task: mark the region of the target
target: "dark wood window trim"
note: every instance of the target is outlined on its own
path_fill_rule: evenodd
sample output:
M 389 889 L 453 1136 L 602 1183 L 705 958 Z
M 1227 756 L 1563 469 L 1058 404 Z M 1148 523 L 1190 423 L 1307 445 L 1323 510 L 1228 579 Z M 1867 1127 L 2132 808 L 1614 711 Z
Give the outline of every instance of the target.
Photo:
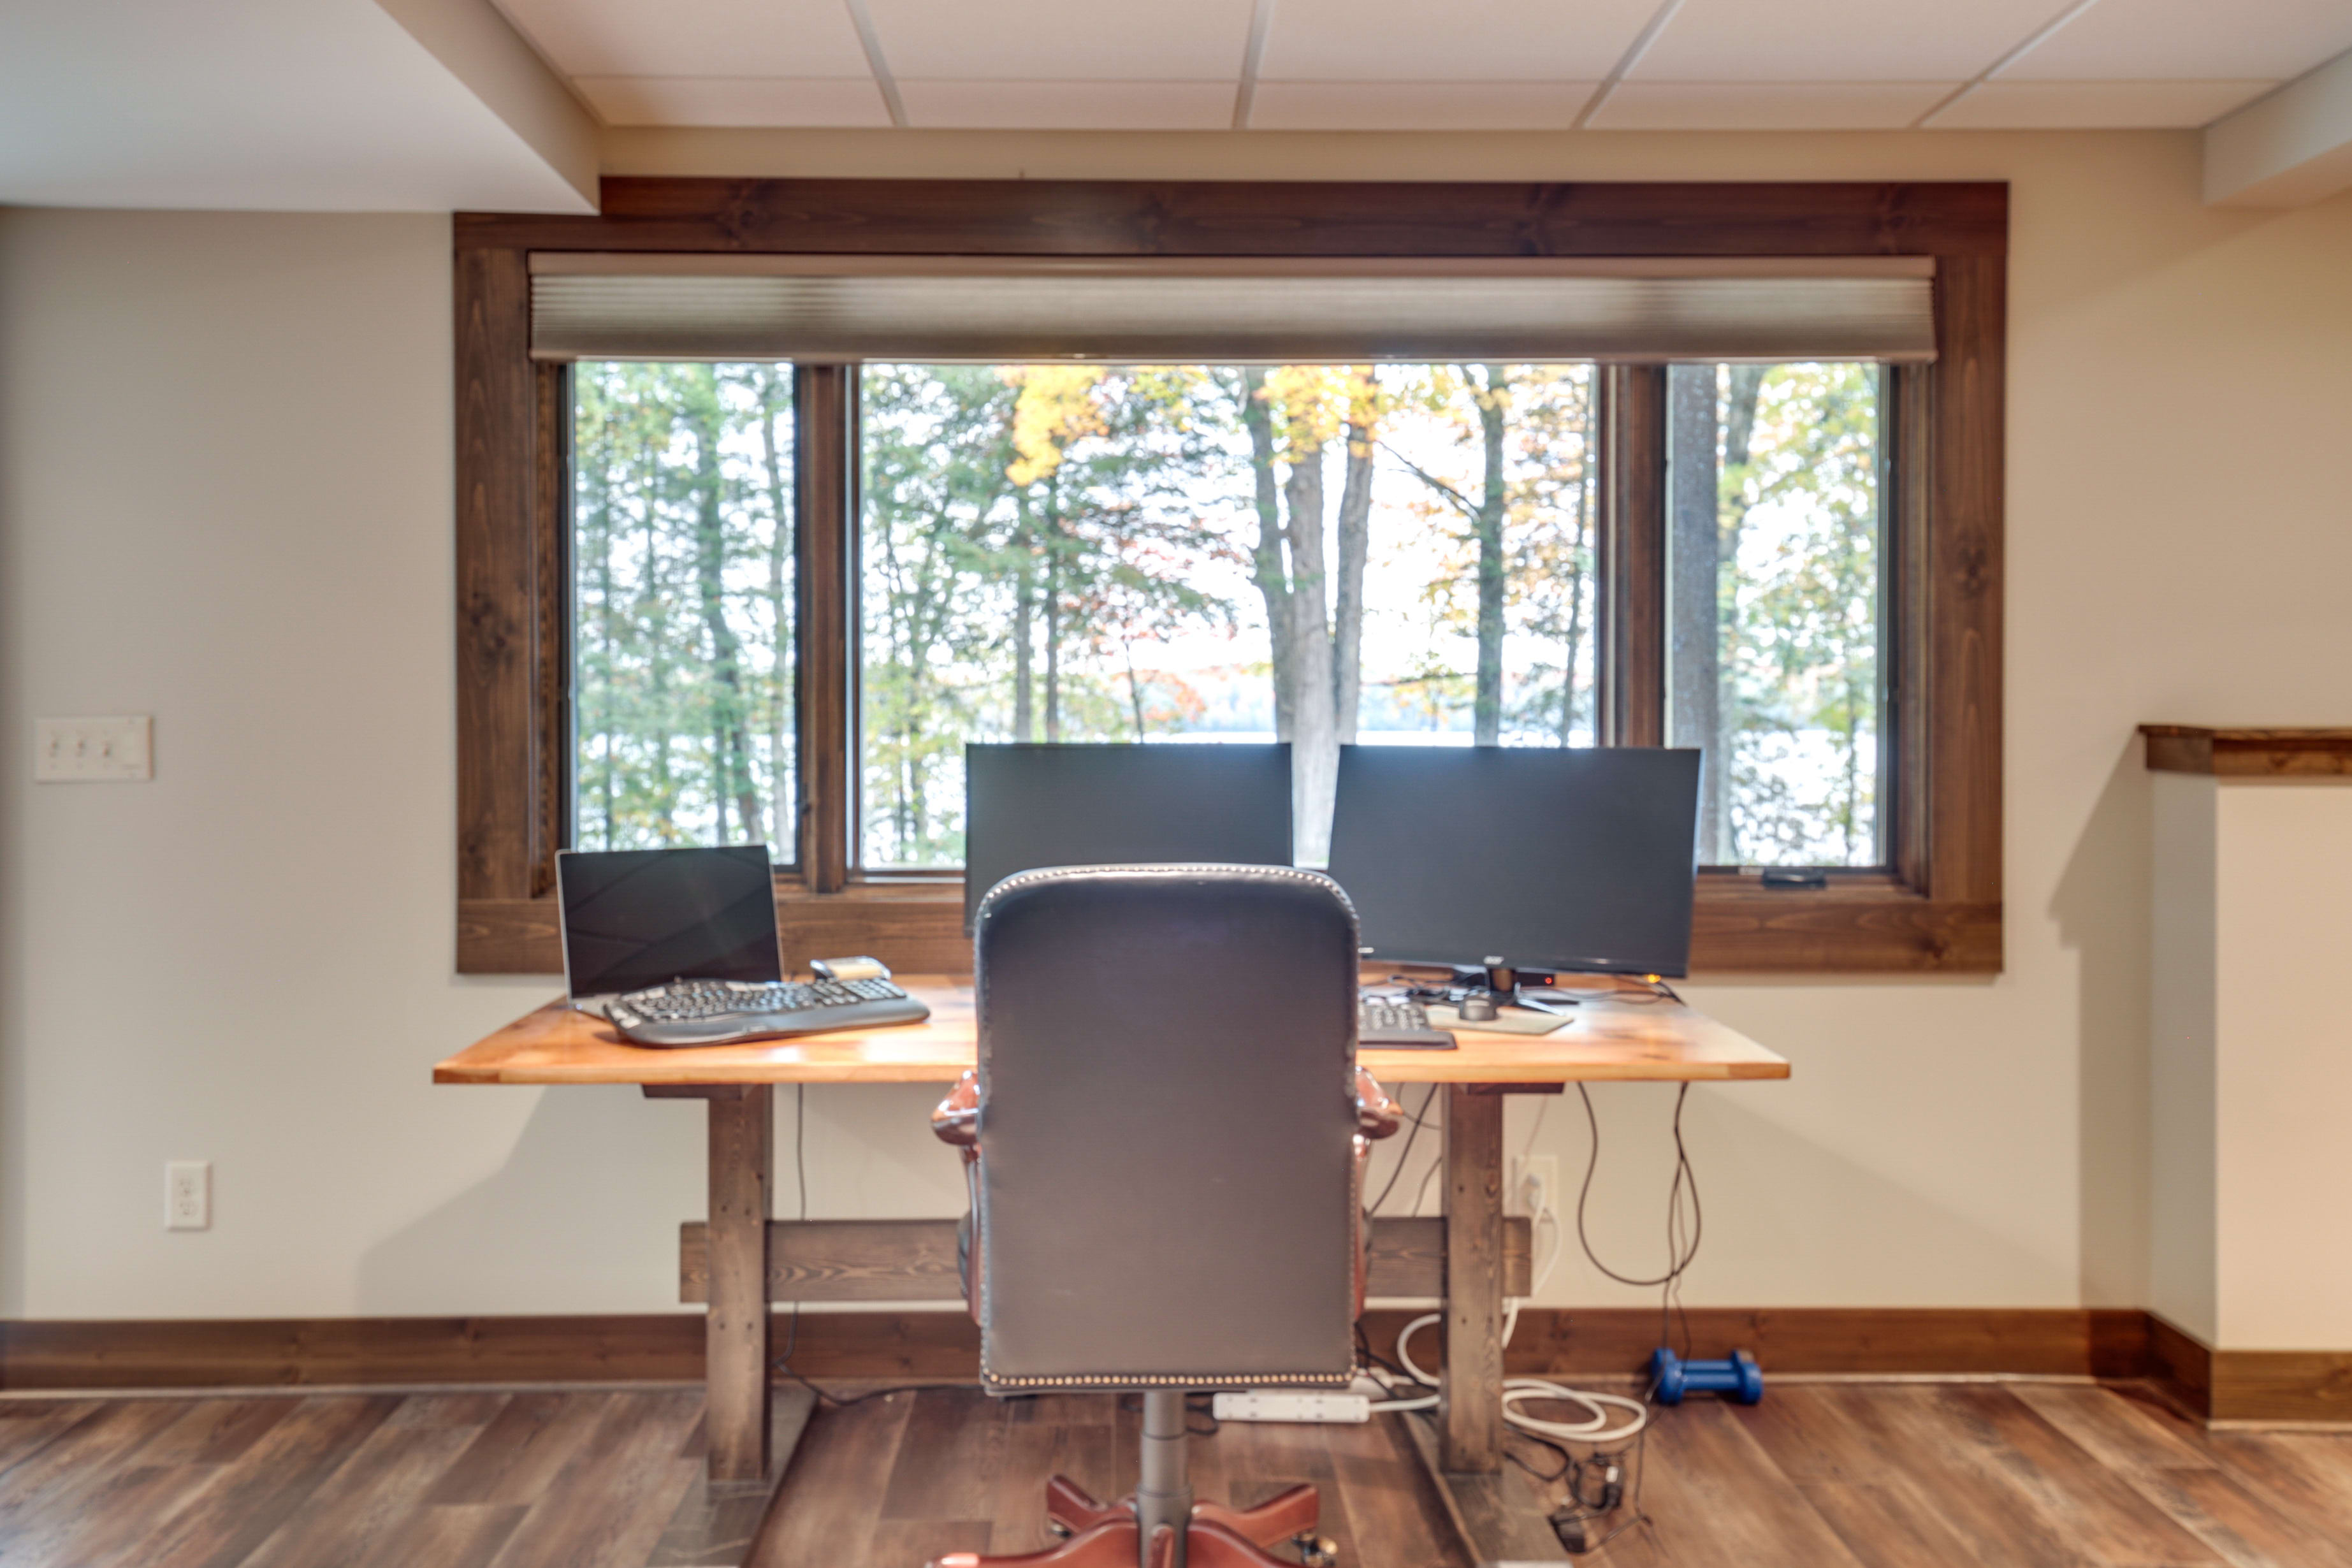
M 1324 184 L 715 180 L 606 179 L 596 218 L 460 213 L 455 220 L 459 910 L 457 967 L 466 973 L 558 973 L 551 859 L 562 836 L 567 777 L 566 388 L 562 370 L 529 361 L 528 257 L 535 250 L 1109 257 L 1932 256 L 1939 359 L 1891 376 L 1890 699 L 1896 717 L 1887 870 L 1832 874 L 1825 888 L 1765 889 L 1754 874 L 1707 872 L 1699 889 L 1695 972 L 1995 972 L 2001 966 L 2001 607 L 2007 187 L 2000 184 Z M 849 837 L 856 382 L 840 367 L 798 371 L 802 826 L 794 871 L 779 881 L 789 951 L 873 952 L 908 971 L 965 967 L 955 883 L 856 877 Z M 1612 563 L 1634 567 L 1664 549 L 1663 374 L 1653 368 L 1606 367 L 1601 436 L 1612 454 L 1601 547 Z M 1602 700 L 1604 734 L 1619 743 L 1656 743 L 1664 717 L 1662 572 L 1621 571 L 1602 620 L 1613 663 Z

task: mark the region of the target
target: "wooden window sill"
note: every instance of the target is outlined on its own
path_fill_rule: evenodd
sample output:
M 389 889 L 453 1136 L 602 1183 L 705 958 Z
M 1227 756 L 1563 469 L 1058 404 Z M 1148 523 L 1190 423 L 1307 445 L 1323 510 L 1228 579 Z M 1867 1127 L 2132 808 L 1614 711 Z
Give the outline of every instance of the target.
M 1742 973 L 1997 973 L 2001 963 L 2000 905 L 1929 900 L 1905 889 L 1885 873 L 1836 873 L 1826 888 L 1766 889 L 1754 873 L 1710 872 L 1701 876 L 1694 923 L 1693 973 L 1701 977 Z M 799 955 L 869 953 L 907 973 L 963 973 L 970 968 L 971 948 L 961 930 L 962 891 L 960 880 L 855 881 L 837 894 L 816 894 L 796 879 L 778 879 L 779 929 L 786 952 Z M 464 900 L 460 910 L 457 969 L 466 973 L 561 973 L 562 966 L 554 900 Z

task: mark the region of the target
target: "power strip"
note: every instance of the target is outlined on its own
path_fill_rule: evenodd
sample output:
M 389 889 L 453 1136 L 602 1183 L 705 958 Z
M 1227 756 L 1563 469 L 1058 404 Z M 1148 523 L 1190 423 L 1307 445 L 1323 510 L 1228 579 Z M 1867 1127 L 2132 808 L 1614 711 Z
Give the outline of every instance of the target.
M 1369 1399 L 1360 1394 L 1280 1393 L 1218 1393 L 1213 1397 L 1213 1415 L 1219 1420 L 1299 1423 L 1364 1423 L 1370 1418 Z

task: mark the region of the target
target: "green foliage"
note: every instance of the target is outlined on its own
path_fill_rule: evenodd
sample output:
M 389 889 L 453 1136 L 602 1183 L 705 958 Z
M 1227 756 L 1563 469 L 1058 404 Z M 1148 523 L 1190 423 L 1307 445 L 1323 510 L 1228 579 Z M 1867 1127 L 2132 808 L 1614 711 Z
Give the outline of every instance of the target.
M 790 369 L 777 366 L 599 363 L 574 367 L 574 619 L 575 842 L 587 848 L 627 848 L 771 839 L 782 859 L 792 854 L 793 742 Z
M 1748 864 L 1872 864 L 1877 860 L 1881 645 L 1880 371 L 1872 363 L 1796 363 L 1772 366 L 1757 385 L 1753 429 L 1745 455 L 1727 452 L 1719 480 L 1724 543 L 1719 567 L 1720 693 L 1732 743 L 1731 822 L 1737 859 Z
M 1199 480 L 1217 458 L 1194 422 L 1198 378 L 1178 369 L 870 365 L 865 372 L 863 760 L 865 848 L 870 865 L 953 865 L 962 858 L 961 757 L 965 742 L 1135 740 L 1176 727 L 1199 701 L 1181 683 L 1135 668 L 1135 645 L 1192 626 L 1229 624 L 1234 608 L 1191 580 L 1202 560 L 1231 555 L 1229 543 L 1193 500 Z
M 1349 648 L 1347 616 L 1361 616 L 1361 734 L 1471 731 L 1509 744 L 1590 743 L 1598 684 L 1594 377 L 1590 366 L 1112 367 L 868 365 L 863 371 L 859 831 L 867 865 L 952 866 L 963 858 L 961 750 L 971 740 L 1122 741 L 1276 729 L 1284 657 L 1269 626 L 1268 570 Z M 575 841 L 592 848 L 768 839 L 788 856 L 795 836 L 790 367 L 609 363 L 575 367 Z M 1731 758 L 1728 826 L 1745 862 L 1869 863 L 1877 857 L 1879 682 L 1878 370 L 1868 364 L 1788 364 L 1744 374 L 1756 407 L 1741 449 L 1720 454 L 1720 710 Z M 1318 465 L 1329 498 L 1358 470 L 1373 488 L 1368 585 L 1351 613 L 1319 577 L 1339 556 L 1297 539 L 1300 464 Z

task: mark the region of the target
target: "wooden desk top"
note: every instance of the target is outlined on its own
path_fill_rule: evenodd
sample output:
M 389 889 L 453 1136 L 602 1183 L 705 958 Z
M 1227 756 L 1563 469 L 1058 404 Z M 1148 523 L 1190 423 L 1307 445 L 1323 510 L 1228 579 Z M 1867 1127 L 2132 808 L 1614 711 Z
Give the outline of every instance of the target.
M 699 1085 L 812 1082 L 952 1082 L 975 1062 L 975 1027 L 970 979 L 906 974 L 899 981 L 933 1010 L 923 1024 L 709 1048 L 649 1049 L 624 1044 L 607 1021 L 553 1001 L 436 1066 L 436 1083 Z M 1651 1000 L 1638 988 L 1595 985 L 1571 1022 L 1549 1036 L 1534 1037 L 1458 1030 L 1454 1051 L 1361 1050 L 1358 1060 L 1385 1086 L 1412 1082 L 1549 1083 L 1591 1080 L 1675 1081 L 1787 1079 L 1788 1061 L 1684 1004 Z

